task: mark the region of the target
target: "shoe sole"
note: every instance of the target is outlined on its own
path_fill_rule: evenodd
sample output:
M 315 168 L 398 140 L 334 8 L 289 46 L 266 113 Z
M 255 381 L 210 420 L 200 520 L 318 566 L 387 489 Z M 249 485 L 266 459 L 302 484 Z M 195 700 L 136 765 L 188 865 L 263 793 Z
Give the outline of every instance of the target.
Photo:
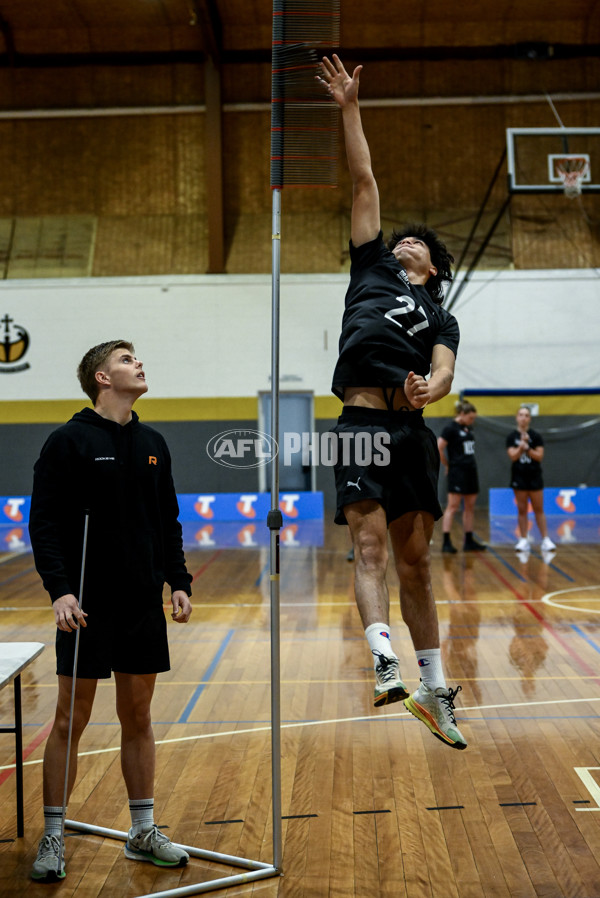
M 53 883 L 63 881 L 66 877 L 66 870 L 59 874 L 55 871 L 49 871 L 43 876 L 36 876 L 31 874 L 32 881 L 39 883 Z
M 379 707 L 394 703 L 408 698 L 410 694 L 403 683 L 382 693 L 376 694 L 374 700 L 374 706 Z
M 184 857 L 176 861 L 165 861 L 147 852 L 135 850 L 126 845 L 124 848 L 125 857 L 132 860 L 151 863 L 157 866 L 162 867 L 176 868 L 186 866 L 188 862 L 188 858 Z
M 404 702 L 405 707 L 418 719 L 426 725 L 433 735 L 445 744 L 451 747 L 459 750 L 463 750 L 467 748 L 467 743 L 457 742 L 453 740 L 441 731 L 433 717 L 420 705 L 410 695 Z

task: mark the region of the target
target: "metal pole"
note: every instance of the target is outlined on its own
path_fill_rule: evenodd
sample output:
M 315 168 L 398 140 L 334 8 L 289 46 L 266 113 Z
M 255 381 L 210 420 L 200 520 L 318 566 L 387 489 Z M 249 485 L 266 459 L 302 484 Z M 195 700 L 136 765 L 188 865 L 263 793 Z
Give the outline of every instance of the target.
M 271 614 L 271 725 L 272 779 L 273 847 L 273 866 L 278 870 L 282 869 L 281 783 L 281 722 L 280 699 L 280 531 L 282 524 L 282 516 L 279 506 L 279 456 L 276 452 L 271 465 L 271 506 L 267 521 L 270 531 L 270 582 Z M 279 444 L 279 361 L 280 339 L 280 247 L 281 189 L 275 188 L 272 192 L 272 295 L 271 392 L 271 440 Z
M 24 837 L 23 783 L 23 756 L 22 733 L 21 678 L 20 673 L 14 680 L 15 729 L 16 769 L 17 824 L 17 837 Z
M 64 849 L 64 836 L 69 774 L 73 719 L 77 674 L 78 655 L 81 624 L 78 622 L 75 639 L 74 661 L 73 666 L 67 746 L 63 795 L 60 842 L 57 866 L 57 875 L 61 877 L 62 858 Z M 84 511 L 84 526 L 81 567 L 78 601 L 79 610 L 82 610 L 82 603 L 84 583 L 89 517 L 89 510 Z

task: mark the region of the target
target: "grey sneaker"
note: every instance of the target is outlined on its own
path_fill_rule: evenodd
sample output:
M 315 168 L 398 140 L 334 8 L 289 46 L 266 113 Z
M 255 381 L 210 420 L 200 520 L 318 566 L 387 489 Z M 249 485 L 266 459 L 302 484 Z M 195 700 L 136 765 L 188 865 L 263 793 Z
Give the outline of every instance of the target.
M 184 867 L 190 858 L 186 851 L 172 843 L 167 836 L 160 831 L 157 825 L 153 824 L 151 828 L 133 836 L 130 829 L 124 849 L 125 856 L 129 859 L 149 862 L 161 867 Z
M 455 690 L 438 687 L 434 692 L 425 684 L 421 682 L 419 689 L 404 701 L 405 707 L 428 727 L 435 736 L 451 747 L 461 750 L 466 749 L 467 744 L 456 724 L 454 713 L 454 701 L 457 694 L 463 688 L 459 685 Z
M 410 695 L 400 677 L 399 664 L 398 658 L 393 657 L 389 658 L 378 651 L 373 651 L 373 653 L 378 659 L 375 668 L 376 680 L 376 684 L 374 692 L 374 706 L 378 707 L 396 702 L 406 698 Z
M 37 856 L 30 873 L 32 879 L 38 882 L 43 882 L 50 883 L 60 881 L 66 877 L 64 858 L 64 845 L 63 849 L 60 867 L 60 873 L 58 863 L 60 847 L 60 839 L 55 835 L 44 835 L 40 841 Z

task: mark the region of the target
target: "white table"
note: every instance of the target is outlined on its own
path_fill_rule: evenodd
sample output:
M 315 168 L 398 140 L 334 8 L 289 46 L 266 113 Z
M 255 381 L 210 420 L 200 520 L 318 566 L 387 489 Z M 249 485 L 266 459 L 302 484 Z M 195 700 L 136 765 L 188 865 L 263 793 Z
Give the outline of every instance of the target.
M 44 643 L 30 642 L 14 642 L 10 643 L 0 642 L 0 690 L 13 681 L 14 691 L 14 714 L 15 722 L 13 727 L 0 727 L 0 733 L 15 733 L 17 815 L 17 836 L 21 838 L 24 834 L 23 789 L 22 715 L 21 700 L 21 673 L 45 648 Z

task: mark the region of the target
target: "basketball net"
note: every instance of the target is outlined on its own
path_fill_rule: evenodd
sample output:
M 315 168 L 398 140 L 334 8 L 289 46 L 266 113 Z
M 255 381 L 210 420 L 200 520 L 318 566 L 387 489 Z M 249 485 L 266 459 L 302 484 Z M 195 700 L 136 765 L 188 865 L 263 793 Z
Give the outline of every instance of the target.
M 565 196 L 571 199 L 575 198 L 581 194 L 583 181 L 589 173 L 589 164 L 587 159 L 583 157 L 570 157 L 556 161 L 556 172 L 562 183 Z

